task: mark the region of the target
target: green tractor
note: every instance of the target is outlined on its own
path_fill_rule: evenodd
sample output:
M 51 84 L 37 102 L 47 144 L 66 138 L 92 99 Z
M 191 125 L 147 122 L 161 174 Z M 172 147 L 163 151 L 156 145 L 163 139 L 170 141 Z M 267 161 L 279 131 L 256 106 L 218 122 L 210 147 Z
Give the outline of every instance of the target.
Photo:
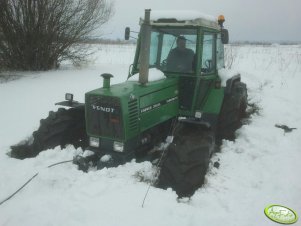
M 138 38 L 134 61 L 130 68 L 127 81 L 114 85 L 110 85 L 111 74 L 102 74 L 104 87 L 85 93 L 85 103 L 79 103 L 73 100 L 73 94 L 66 94 L 66 101 L 57 103 L 68 108 L 61 108 L 56 112 L 50 112 L 46 119 L 42 119 L 38 130 L 34 132 L 31 140 L 26 143 L 12 146 L 11 156 L 21 158 L 33 157 L 42 151 L 60 145 L 72 144 L 77 147 L 83 147 L 85 151 L 83 155 L 74 157 L 74 161 L 82 170 L 87 171 L 92 164 L 98 168 L 117 166 L 133 159 L 157 161 L 160 171 L 156 185 L 162 188 L 172 187 L 179 196 L 191 196 L 195 190 L 203 184 L 210 157 L 214 151 L 217 143 L 222 139 L 235 139 L 234 132 L 241 124 L 241 119 L 245 113 L 247 105 L 247 90 L 239 75 L 226 79 L 225 86 L 217 71 L 224 67 L 224 44 L 228 43 L 228 31 L 223 27 L 224 17 L 220 16 L 218 20 L 206 17 L 196 13 L 170 14 L 165 15 L 158 11 L 145 10 L 145 16 L 140 21 L 141 28 Z M 125 29 L 125 38 L 129 40 L 130 28 Z

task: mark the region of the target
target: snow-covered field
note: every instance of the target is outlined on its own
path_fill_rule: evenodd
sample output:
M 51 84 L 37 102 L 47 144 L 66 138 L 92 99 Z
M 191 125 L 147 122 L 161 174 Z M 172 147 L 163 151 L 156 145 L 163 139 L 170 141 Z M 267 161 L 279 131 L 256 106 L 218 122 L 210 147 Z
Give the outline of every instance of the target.
M 74 226 L 79 225 L 94 226 L 118 226 L 122 225 L 131 226 L 185 225 L 238 226 L 251 225 L 261 226 L 277 225 L 264 216 L 264 208 L 270 204 L 282 204 L 295 210 L 300 216 L 301 212 L 301 100 L 301 46 L 226 46 L 226 66 L 242 74 L 242 79 L 248 86 L 249 102 L 254 103 L 260 108 L 259 113 L 251 115 L 250 122 L 237 131 L 237 138 L 235 142 L 224 141 L 220 152 L 213 156 L 213 161 L 219 161 L 221 165 L 218 169 L 211 166 L 206 177 L 206 184 L 198 190 L 190 200 L 177 200 L 177 195 L 170 189 L 166 191 L 152 187 L 147 197 L 144 207 L 140 207 L 149 184 L 155 171 L 149 162 L 139 163 L 131 162 L 119 167 L 85 173 L 78 171 L 75 165 L 68 163 L 49 168 L 47 166 L 54 163 L 70 159 L 82 149 L 75 150 L 71 145 L 63 150 L 59 148 L 42 152 L 36 158 L 21 160 L 9 158 L 6 154 L 10 146 L 29 136 L 39 125 L 39 120 L 47 116 L 49 110 L 56 110 L 54 103 L 63 100 L 65 92 L 73 92 L 76 100 L 83 101 L 85 92 L 102 85 L 102 80 L 99 75 L 107 71 L 114 75 L 113 83 L 121 82 L 126 79 L 128 68 L 133 59 L 135 46 L 120 46 L 116 45 L 108 46 L 98 45 L 97 52 L 87 65 L 78 68 L 65 64 L 60 70 L 37 73 L 20 73 L 21 79 L 0 84 L 0 202 L 10 195 L 38 171 L 39 175 L 18 194 L 0 206 L 0 226 L 46 226 L 50 225 Z M 290 127 L 298 128 L 286 134 L 281 128 L 276 128 L 274 124 L 284 124 Z

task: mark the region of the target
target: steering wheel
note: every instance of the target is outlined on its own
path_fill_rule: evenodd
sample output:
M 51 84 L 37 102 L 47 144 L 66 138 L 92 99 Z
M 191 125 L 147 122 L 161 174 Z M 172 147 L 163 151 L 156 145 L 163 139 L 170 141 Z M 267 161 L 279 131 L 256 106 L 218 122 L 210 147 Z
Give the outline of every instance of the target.
M 209 73 L 211 70 L 212 64 L 212 60 L 209 59 L 205 61 L 204 64 L 205 67 L 203 68 L 202 66 L 201 71 L 201 72 L 205 73 Z
M 163 69 L 166 69 L 167 63 L 167 59 L 165 59 L 160 63 L 160 67 Z
M 208 70 L 212 69 L 211 68 L 212 62 L 213 61 L 209 59 L 205 61 L 205 65 Z

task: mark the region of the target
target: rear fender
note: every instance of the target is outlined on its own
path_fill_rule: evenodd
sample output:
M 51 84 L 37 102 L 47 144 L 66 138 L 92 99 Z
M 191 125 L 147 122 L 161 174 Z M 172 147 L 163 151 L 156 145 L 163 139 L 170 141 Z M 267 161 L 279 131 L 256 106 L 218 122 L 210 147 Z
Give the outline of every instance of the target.
M 242 81 L 241 80 L 241 78 L 240 74 L 237 74 L 226 81 L 225 94 L 225 95 L 229 95 L 231 92 L 233 88 L 235 83 L 238 82 Z
M 55 105 L 64 106 L 64 107 L 73 108 L 84 107 L 85 105 L 84 103 L 80 103 L 76 101 L 63 101 L 61 102 L 55 103 Z
M 54 104 L 56 105 L 72 108 L 84 107 L 85 104 L 83 103 L 77 102 L 79 101 L 74 101 L 73 98 L 73 94 L 69 93 L 66 93 L 65 96 L 65 101 L 59 102 Z

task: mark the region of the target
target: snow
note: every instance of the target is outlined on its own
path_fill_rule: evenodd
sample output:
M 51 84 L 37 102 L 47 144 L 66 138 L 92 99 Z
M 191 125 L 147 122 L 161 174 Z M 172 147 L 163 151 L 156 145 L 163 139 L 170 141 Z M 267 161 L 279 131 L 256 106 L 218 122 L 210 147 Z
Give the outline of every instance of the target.
M 271 226 L 276 224 L 264 216 L 264 208 L 271 204 L 280 204 L 292 208 L 300 217 L 301 203 L 301 166 L 300 162 L 301 156 L 301 106 L 300 102 L 301 66 L 301 46 L 226 46 L 225 53 L 227 57 L 226 64 L 227 70 L 240 73 L 243 81 L 248 85 L 249 102 L 257 105 L 259 110 L 258 114 L 253 114 L 243 127 L 238 130 L 235 142 L 223 141 L 221 151 L 213 155 L 207 175 L 205 185 L 197 191 L 191 199 L 178 200 L 175 192 L 170 189 L 166 190 L 151 187 L 142 209 L 142 202 L 149 185 L 156 173 L 156 168 L 148 162 L 138 163 L 133 161 L 119 167 L 99 170 L 92 170 L 85 174 L 77 169 L 71 162 L 47 168 L 51 164 L 72 159 L 75 154 L 83 154 L 83 150 L 69 146 L 64 149 L 57 148 L 42 152 L 35 158 L 23 160 L 13 159 L 6 155 L 10 145 L 14 144 L 29 136 L 38 127 L 40 119 L 47 117 L 48 111 L 57 109 L 54 103 L 63 100 L 65 92 L 75 93 L 75 100 L 83 101 L 85 92 L 101 86 L 102 81 L 99 75 L 108 72 L 113 73 L 112 84 L 126 80 L 129 66 L 132 62 L 135 46 L 101 45 L 92 47 L 98 50 L 90 62 L 79 69 L 65 63 L 61 69 L 47 72 L 19 72 L 14 74 L 23 75 L 20 79 L 0 84 L 0 101 L 1 105 L 0 118 L 0 202 L 14 192 L 38 171 L 38 176 L 14 197 L 0 206 L 0 225 L 10 226 L 55 225 L 71 226 L 82 225 L 108 225 L 112 226 L 129 225 L 133 226 L 178 225 L 246 226 L 253 225 Z M 297 128 L 290 133 L 285 133 L 281 128 L 276 128 L 275 123 Z M 221 164 L 219 168 L 212 167 L 215 160 Z M 295 225 L 300 225 L 300 220 Z
M 218 74 L 221 80 L 221 86 L 225 87 L 226 85 L 227 80 L 236 75 L 239 74 L 238 72 L 230 70 L 230 69 L 223 68 L 218 70 Z
M 156 68 L 151 68 L 149 71 L 148 81 L 150 81 L 148 82 L 156 81 L 166 78 L 166 77 L 163 72 L 159 70 Z M 128 81 L 134 81 L 138 82 L 139 80 L 139 73 L 135 74 L 128 79 Z
M 152 10 L 150 14 L 151 16 L 150 20 L 167 19 L 188 20 L 201 19 L 209 20 L 210 21 L 215 22 L 218 20 L 212 16 L 204 14 L 194 10 Z
M 90 150 L 84 150 L 83 154 L 81 155 L 84 157 L 88 157 L 94 155 L 94 152 Z
M 100 160 L 103 162 L 107 162 L 110 161 L 112 157 L 109 155 L 106 155 L 102 156 Z

